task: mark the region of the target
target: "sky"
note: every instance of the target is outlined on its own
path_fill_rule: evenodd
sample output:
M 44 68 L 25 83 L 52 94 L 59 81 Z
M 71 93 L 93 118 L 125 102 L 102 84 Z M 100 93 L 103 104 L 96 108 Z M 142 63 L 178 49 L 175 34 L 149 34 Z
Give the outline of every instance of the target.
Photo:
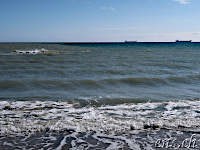
M 145 42 L 169 42 L 177 40 L 192 40 L 200 43 L 200 0 L 0 0 L 0 42 L 122 42 L 126 40 Z

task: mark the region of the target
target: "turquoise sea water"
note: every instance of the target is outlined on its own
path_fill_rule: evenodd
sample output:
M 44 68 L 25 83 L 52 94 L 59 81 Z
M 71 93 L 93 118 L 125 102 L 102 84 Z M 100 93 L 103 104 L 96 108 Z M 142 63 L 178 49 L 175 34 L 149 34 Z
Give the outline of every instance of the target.
M 88 43 L 0 43 L 0 88 L 1 112 L 0 116 L 1 140 L 0 139 L 2 148 L 10 148 L 17 145 L 6 139 L 5 135 L 23 136 L 19 139 L 15 139 L 19 146 L 24 147 L 23 140 L 27 140 L 27 136 L 34 136 L 42 138 L 46 133 L 54 145 L 44 141 L 43 146 L 46 144 L 51 148 L 56 148 L 60 149 L 67 146 L 73 148 L 73 143 L 75 148 L 83 146 L 85 142 L 86 147 L 102 147 L 110 149 L 127 148 L 134 149 L 134 147 L 140 148 L 149 142 L 148 148 L 153 149 L 157 136 L 152 135 L 153 140 L 144 138 L 138 143 L 133 137 L 129 138 L 123 132 L 132 132 L 139 137 L 142 136 L 141 132 L 146 132 L 145 127 L 152 128 L 153 125 L 160 129 L 155 132 L 162 132 L 161 128 L 167 129 L 167 133 L 172 135 L 170 128 L 178 132 L 198 131 L 200 124 L 199 118 L 200 78 L 200 43 L 111 43 L 113 44 Z M 50 138 L 54 132 L 63 132 L 66 131 L 68 135 L 58 134 L 57 143 L 53 142 L 54 137 Z M 109 134 L 106 138 L 104 131 L 109 132 Z M 97 141 L 90 144 L 91 139 Z M 36 136 L 36 131 L 41 134 Z M 121 135 L 113 134 L 117 132 Z M 83 140 L 82 143 L 78 140 Z M 185 137 L 190 136 L 186 134 Z

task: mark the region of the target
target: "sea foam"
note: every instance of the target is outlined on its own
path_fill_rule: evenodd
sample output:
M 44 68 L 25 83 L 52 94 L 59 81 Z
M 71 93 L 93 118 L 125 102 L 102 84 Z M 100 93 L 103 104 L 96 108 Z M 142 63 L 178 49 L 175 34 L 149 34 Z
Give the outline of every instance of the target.
M 72 129 L 77 132 L 100 131 L 129 131 L 134 129 L 141 130 L 149 128 L 168 128 L 180 130 L 197 130 L 200 126 L 200 112 L 198 111 L 200 108 L 200 100 L 185 101 L 156 102 L 121 104 L 114 106 L 105 106 L 95 107 L 91 106 L 81 107 L 77 107 L 78 103 L 61 102 L 45 101 L 2 101 L 0 108 L 0 124 L 1 134 L 18 134 L 27 132 L 46 131 L 46 130 L 56 132 Z
M 43 47 L 42 49 L 28 50 L 17 50 L 13 51 L 13 53 L 18 54 L 34 54 L 47 53 L 50 51 L 45 49 Z

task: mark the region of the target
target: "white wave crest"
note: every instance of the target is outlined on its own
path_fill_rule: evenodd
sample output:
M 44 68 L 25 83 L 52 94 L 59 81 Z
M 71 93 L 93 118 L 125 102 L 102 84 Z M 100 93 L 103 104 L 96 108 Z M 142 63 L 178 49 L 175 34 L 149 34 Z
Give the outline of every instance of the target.
M 50 51 L 43 48 L 42 49 L 28 50 L 16 50 L 11 53 L 20 54 L 40 54 L 49 53 Z

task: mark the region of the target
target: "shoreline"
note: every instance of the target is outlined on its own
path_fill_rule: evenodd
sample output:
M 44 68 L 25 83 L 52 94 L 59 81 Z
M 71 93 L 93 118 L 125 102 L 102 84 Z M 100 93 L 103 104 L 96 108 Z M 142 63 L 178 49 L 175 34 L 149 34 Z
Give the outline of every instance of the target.
M 96 148 L 107 149 L 121 149 L 119 148 L 126 149 L 142 149 L 146 148 L 150 150 L 157 149 L 163 149 L 174 148 L 172 149 L 187 148 L 196 149 L 200 148 L 200 133 L 198 132 L 195 133 L 187 131 L 181 131 L 166 129 L 145 129 L 143 130 L 135 130 L 124 132 L 111 132 L 113 131 L 108 132 L 104 131 L 105 132 L 98 132 L 94 131 L 90 132 L 82 132 L 66 131 L 62 133 L 54 132 L 44 132 L 32 134 L 32 133 L 28 134 L 24 136 L 17 136 L 9 135 L 5 136 L 1 135 L 0 142 L 0 149 L 31 149 L 31 148 L 36 149 L 40 149 L 40 148 L 61 150 L 70 149 L 87 149 L 85 148 L 92 149 Z

